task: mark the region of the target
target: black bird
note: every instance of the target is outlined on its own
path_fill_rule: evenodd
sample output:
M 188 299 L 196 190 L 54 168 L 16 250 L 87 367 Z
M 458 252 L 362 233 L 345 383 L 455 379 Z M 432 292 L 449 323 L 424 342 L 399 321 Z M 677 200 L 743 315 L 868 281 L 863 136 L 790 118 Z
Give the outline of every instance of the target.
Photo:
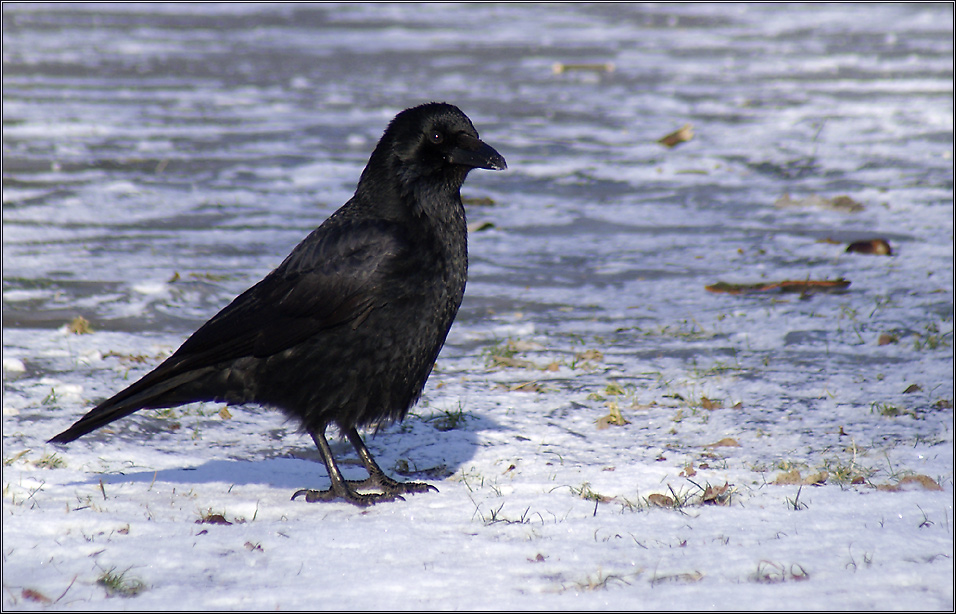
M 194 402 L 256 403 L 278 409 L 298 420 L 317 445 L 332 481 L 329 490 L 298 490 L 309 502 L 341 498 L 360 506 L 436 489 L 424 483 L 399 482 L 387 476 L 375 462 L 356 429 L 402 420 L 419 398 L 463 298 L 467 272 L 467 228 L 459 190 L 471 168 L 506 169 L 504 157 L 482 141 L 469 118 L 452 104 L 429 103 L 400 112 L 385 130 L 359 180 L 354 196 L 300 243 L 280 265 L 197 330 L 174 354 L 137 382 L 102 403 L 49 442 L 65 444 L 142 408 L 167 408 Z M 362 481 L 345 481 L 332 455 L 325 433 L 329 424 L 335 424 L 354 447 L 370 476 Z

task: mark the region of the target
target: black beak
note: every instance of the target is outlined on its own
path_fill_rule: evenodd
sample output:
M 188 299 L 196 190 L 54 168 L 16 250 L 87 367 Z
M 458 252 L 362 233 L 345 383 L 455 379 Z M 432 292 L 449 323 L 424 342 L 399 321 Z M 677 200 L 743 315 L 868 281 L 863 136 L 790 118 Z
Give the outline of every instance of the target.
M 458 134 L 456 141 L 456 147 L 449 152 L 447 159 L 450 163 L 469 167 L 493 170 L 503 170 L 507 168 L 506 160 L 496 150 L 480 140 L 465 134 Z

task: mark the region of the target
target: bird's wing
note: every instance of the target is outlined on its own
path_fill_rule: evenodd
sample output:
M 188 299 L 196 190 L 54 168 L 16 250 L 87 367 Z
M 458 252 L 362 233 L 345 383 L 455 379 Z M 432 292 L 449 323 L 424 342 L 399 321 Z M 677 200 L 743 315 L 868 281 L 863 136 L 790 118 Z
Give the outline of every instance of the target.
M 198 330 L 171 356 L 155 369 L 133 384 L 97 406 L 68 429 L 49 441 L 64 444 L 145 407 L 163 407 L 184 402 L 184 398 L 167 395 L 224 362 L 250 356 L 263 357 L 278 353 L 325 329 L 337 326 L 359 326 L 370 311 L 383 304 L 382 284 L 388 277 L 416 265 L 409 262 L 408 244 L 400 226 L 381 222 L 344 222 L 340 219 L 332 226 L 320 227 L 299 244 L 281 265 L 257 284 L 242 294 Z
M 194 333 L 170 359 L 176 370 L 200 368 L 246 356 L 263 357 L 281 352 L 327 328 L 349 324 L 358 325 L 370 311 L 382 303 L 381 284 L 395 270 L 401 268 L 409 246 L 399 226 L 380 222 L 353 222 L 328 229 L 319 228 L 300 243 L 279 267 L 236 299 Z

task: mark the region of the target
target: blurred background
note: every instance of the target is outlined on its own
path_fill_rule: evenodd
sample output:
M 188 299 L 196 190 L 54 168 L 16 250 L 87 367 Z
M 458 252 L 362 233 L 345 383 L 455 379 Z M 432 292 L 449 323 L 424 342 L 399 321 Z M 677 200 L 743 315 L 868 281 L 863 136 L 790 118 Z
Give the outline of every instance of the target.
M 51 406 L 68 405 L 72 414 L 120 386 L 115 372 L 145 370 L 234 297 L 278 264 L 298 241 L 349 198 L 369 154 L 390 118 L 405 107 L 436 99 L 457 104 L 510 163 L 507 173 L 473 172 L 463 190 L 472 224 L 470 278 L 464 305 L 443 356 L 445 366 L 484 380 L 529 377 L 489 358 L 499 348 L 542 365 L 574 366 L 582 350 L 595 349 L 592 371 L 538 373 L 576 404 L 612 379 L 639 388 L 642 402 L 723 394 L 728 404 L 745 401 L 736 423 L 765 426 L 784 416 L 822 408 L 880 438 L 893 428 L 866 413 L 876 403 L 901 404 L 925 413 L 952 396 L 953 242 L 953 12 L 950 4 L 726 4 L 598 5 L 18 4 L 3 4 L 3 283 L 4 409 L 9 414 L 45 419 Z M 842 280 L 852 283 L 842 294 L 708 293 L 707 285 Z M 732 394 L 707 383 L 683 384 L 689 373 L 711 370 L 740 377 Z M 890 244 L 892 256 L 845 253 L 848 244 L 879 238 Z M 111 354 L 139 356 L 143 364 L 99 360 Z M 922 397 L 899 396 L 911 382 L 921 386 Z M 67 328 L 96 335 L 64 337 Z

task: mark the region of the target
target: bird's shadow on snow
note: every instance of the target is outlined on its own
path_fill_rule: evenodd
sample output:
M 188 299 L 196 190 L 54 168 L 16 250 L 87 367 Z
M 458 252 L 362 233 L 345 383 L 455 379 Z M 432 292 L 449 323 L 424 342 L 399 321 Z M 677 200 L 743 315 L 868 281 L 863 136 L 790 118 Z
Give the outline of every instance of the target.
M 498 424 L 487 418 L 468 415 L 458 423 L 440 417 L 410 418 L 400 425 L 394 425 L 378 433 L 368 433 L 364 438 L 375 459 L 386 473 L 397 479 L 428 482 L 442 480 L 454 475 L 473 456 L 481 431 L 502 429 Z M 78 483 L 92 484 L 147 483 L 199 484 L 222 483 L 233 485 L 266 485 L 278 488 L 327 488 L 330 480 L 316 447 L 301 445 L 282 450 L 283 456 L 254 460 L 230 459 L 211 459 L 197 466 L 103 474 Z M 337 463 L 347 479 L 363 479 L 367 475 L 349 443 L 339 439 L 329 440 Z

